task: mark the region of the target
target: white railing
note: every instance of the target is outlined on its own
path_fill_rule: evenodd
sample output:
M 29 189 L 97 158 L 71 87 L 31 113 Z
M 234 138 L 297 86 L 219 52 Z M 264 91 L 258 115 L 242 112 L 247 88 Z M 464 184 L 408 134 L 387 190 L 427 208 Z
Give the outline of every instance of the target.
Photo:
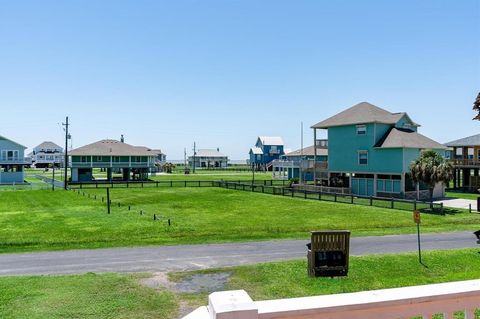
M 424 319 L 429 318 L 436 314 L 442 314 L 444 319 L 454 318 L 454 313 L 459 311 L 464 312 L 464 319 L 475 319 L 474 310 L 480 308 L 480 280 L 465 281 L 389 289 L 330 295 L 285 299 L 261 301 L 254 302 L 244 290 L 218 292 L 210 294 L 208 306 L 201 307 L 183 318 L 186 319 L 260 319 L 291 318 L 344 319 L 348 318 L 365 319 L 390 319 L 420 317 Z

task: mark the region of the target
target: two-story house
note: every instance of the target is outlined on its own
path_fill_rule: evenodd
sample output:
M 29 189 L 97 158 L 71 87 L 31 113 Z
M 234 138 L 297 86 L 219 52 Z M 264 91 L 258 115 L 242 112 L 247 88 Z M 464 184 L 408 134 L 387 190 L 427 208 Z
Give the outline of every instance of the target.
M 319 140 L 317 143 L 317 153 L 315 158 L 315 150 L 313 145 L 305 148 L 286 153 L 280 157 L 280 159 L 273 161 L 273 179 L 291 179 L 298 178 L 301 182 L 313 181 L 315 169 L 317 173 L 317 181 L 328 180 L 327 168 L 328 168 L 328 140 Z M 321 171 L 323 175 L 320 174 Z
M 188 160 L 189 166 L 199 168 L 226 168 L 228 165 L 228 158 L 225 154 L 221 153 L 219 148 L 215 149 L 198 149 L 195 155 L 189 156 Z
M 250 165 L 258 170 L 270 170 L 272 166 L 272 161 L 280 158 L 280 156 L 284 155 L 284 143 L 281 137 L 259 136 L 257 139 L 255 146 L 250 149 L 249 153 L 250 161 Z
M 348 187 L 354 195 L 377 196 L 408 198 L 418 196 L 418 191 L 409 174 L 411 162 L 418 158 L 422 150 L 431 149 L 445 155 L 445 146 L 417 132 L 419 125 L 413 121 L 406 112 L 392 113 L 366 102 L 362 102 L 342 112 L 312 126 L 314 130 L 314 140 L 316 140 L 317 130 L 322 129 L 328 130 L 328 164 L 329 186 L 338 187 Z M 437 187 L 434 192 L 434 196 L 439 197 L 443 195 L 443 187 Z
M 24 154 L 26 147 L 5 137 L 0 136 L 0 184 L 24 183 L 24 167 L 26 163 L 24 159 Z
M 480 134 L 470 136 L 446 143 L 446 146 L 450 148 L 450 159 L 454 168 L 453 188 L 461 188 L 472 191 L 477 191 L 480 187 L 480 179 L 479 175 L 480 163 Z
M 132 180 L 147 180 L 149 172 L 154 169 L 156 160 L 158 156 L 158 150 L 154 150 L 141 146 L 134 146 L 115 140 L 106 139 L 80 147 L 69 152 L 70 157 L 71 179 L 72 182 L 81 182 L 90 181 L 94 179 L 93 173 L 95 168 L 105 169 L 107 173 L 107 181 L 113 180 L 112 175 L 113 171 L 118 171 L 122 173 L 121 180 L 125 181 Z
M 55 167 L 63 167 L 63 160 L 64 156 L 62 147 L 50 141 L 46 141 L 33 148 L 33 152 L 28 155 L 32 158 L 32 163 L 36 168 Z

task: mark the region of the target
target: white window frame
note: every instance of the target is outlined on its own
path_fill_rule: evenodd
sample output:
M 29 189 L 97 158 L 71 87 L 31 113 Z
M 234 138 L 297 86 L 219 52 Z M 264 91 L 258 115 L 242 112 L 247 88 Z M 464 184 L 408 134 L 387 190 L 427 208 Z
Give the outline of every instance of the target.
M 358 165 L 362 165 L 364 166 L 368 165 L 368 151 L 366 150 L 359 150 L 357 154 L 358 161 Z M 362 155 L 365 154 L 366 156 L 366 163 L 361 163 L 361 155 Z
M 365 136 L 367 135 L 367 126 L 364 124 L 360 124 L 362 125 L 356 125 L 356 135 Z

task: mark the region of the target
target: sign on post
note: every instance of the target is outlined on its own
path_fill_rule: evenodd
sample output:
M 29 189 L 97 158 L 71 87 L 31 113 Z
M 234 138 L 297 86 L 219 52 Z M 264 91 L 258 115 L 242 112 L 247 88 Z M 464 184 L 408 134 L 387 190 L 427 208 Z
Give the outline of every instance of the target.
M 418 252 L 419 262 L 422 263 L 421 254 L 420 234 L 420 228 L 421 218 L 420 211 L 416 210 L 414 210 L 413 213 L 413 219 L 417 226 L 417 230 L 418 246 Z
M 421 222 L 421 216 L 419 211 L 417 210 L 416 209 L 413 213 L 413 219 L 416 224 L 420 224 Z

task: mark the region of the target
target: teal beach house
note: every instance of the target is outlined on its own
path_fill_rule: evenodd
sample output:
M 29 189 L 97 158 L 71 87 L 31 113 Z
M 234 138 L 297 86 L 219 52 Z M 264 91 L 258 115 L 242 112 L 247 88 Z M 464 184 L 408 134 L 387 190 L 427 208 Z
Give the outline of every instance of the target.
M 24 166 L 28 163 L 26 163 L 24 158 L 24 154 L 26 147 L 5 137 L 0 136 L 0 184 L 11 184 L 24 183 Z
M 415 185 L 409 175 L 409 169 L 410 163 L 419 157 L 422 150 L 432 149 L 444 156 L 447 147 L 417 132 L 419 126 L 405 112 L 393 113 L 366 102 L 362 102 L 312 126 L 316 142 L 317 130 L 327 130 L 328 138 L 328 185 L 334 187 L 349 188 L 352 194 L 372 196 L 419 199 L 429 195 L 424 185 Z M 443 197 L 444 186 L 439 185 L 435 188 L 434 197 Z M 319 156 L 318 148 L 314 148 L 315 157 Z M 318 175 L 314 179 L 319 181 Z M 316 170 L 315 175 L 320 174 Z

